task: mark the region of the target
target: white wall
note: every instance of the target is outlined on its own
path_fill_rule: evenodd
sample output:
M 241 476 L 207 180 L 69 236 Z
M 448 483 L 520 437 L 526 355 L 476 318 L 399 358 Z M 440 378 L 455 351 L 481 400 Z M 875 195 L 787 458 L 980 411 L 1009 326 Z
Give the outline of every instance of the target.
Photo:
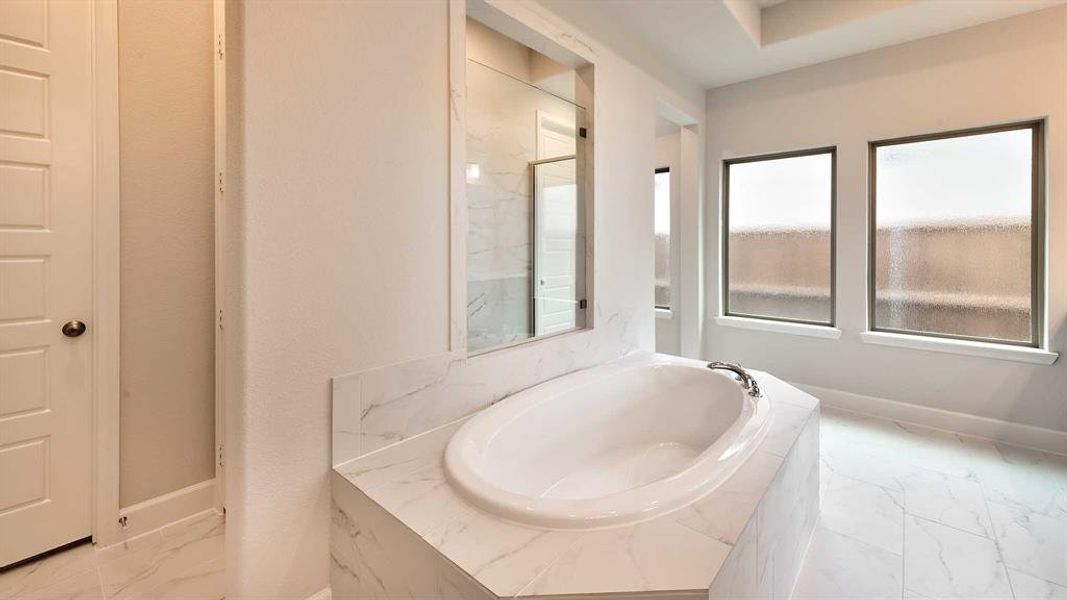
M 466 21 L 466 57 L 488 66 L 520 80 L 530 82 L 534 51 L 469 17 Z
M 174 3 L 139 0 L 123 0 L 118 3 L 120 124 L 121 260 L 121 382 L 120 501 L 123 508 L 215 477 L 214 308 L 214 166 L 213 15 L 211 2 Z
M 721 160 L 728 157 L 830 145 L 838 146 L 837 319 L 844 336 L 838 341 L 709 326 L 705 348 L 707 358 L 737 360 L 793 381 L 1013 422 L 1067 431 L 1067 358 L 1049 367 L 862 344 L 858 335 L 866 326 L 866 271 L 867 141 L 1047 116 L 1049 231 L 1049 322 L 1051 349 L 1067 352 L 1067 199 L 1064 194 L 1067 99 L 1067 7 L 1059 7 L 711 91 L 707 95 L 708 236 L 707 243 L 708 317 L 719 313 L 720 184 Z
M 228 433 L 227 598 L 303 598 L 327 586 L 329 562 L 330 376 L 448 351 L 449 264 L 447 8 L 445 2 L 234 3 L 230 10 L 231 167 L 227 217 L 233 244 L 226 252 L 237 285 L 227 297 L 230 411 Z M 596 179 L 598 259 L 597 298 L 615 310 L 632 312 L 642 347 L 652 348 L 652 246 L 631 243 L 648 237 L 653 213 L 648 168 L 653 162 L 655 102 L 659 95 L 695 114 L 703 114 L 703 97 L 694 87 L 675 93 L 589 40 L 597 55 Z M 522 3 L 525 11 L 542 12 L 536 4 Z

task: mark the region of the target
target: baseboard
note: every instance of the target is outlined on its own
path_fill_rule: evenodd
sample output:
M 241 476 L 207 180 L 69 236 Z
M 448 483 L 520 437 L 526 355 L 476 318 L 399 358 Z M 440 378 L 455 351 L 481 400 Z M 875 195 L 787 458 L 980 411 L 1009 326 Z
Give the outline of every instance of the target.
M 119 518 L 126 517 L 125 526 L 120 532 L 123 539 L 127 539 L 150 532 L 204 511 L 215 508 L 216 499 L 215 495 L 216 479 L 211 479 L 119 510 Z
M 1067 456 L 1067 432 L 1003 421 L 896 401 L 810 385 L 793 383 L 795 386 L 820 399 L 824 405 L 861 413 L 1002 442 L 1009 444 Z
M 332 592 L 329 586 L 307 598 L 307 600 L 332 600 Z

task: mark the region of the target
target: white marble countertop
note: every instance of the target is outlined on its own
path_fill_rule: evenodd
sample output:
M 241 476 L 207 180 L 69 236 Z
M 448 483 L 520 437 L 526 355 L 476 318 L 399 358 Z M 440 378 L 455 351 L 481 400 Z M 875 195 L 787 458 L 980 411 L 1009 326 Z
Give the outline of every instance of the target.
M 565 531 L 540 529 L 506 522 L 469 504 L 449 486 L 443 468 L 443 453 L 450 438 L 466 419 L 460 420 L 337 466 L 335 471 L 498 597 L 665 591 L 707 591 L 755 510 L 762 496 L 818 404 L 818 400 L 772 376 L 757 372 L 757 377 L 772 405 L 772 425 L 768 434 L 750 460 L 714 492 L 680 510 L 634 525 L 595 531 Z

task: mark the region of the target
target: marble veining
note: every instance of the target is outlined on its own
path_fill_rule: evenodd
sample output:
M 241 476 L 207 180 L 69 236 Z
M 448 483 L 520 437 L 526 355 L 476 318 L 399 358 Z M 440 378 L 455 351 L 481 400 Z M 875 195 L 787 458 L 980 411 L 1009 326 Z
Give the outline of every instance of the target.
M 827 495 L 822 504 L 821 521 L 824 528 L 848 536 L 892 553 L 901 554 L 904 541 L 904 494 L 899 491 L 844 477 L 830 478 L 827 487 Z
M 633 319 L 628 310 L 603 315 L 597 308 L 597 329 L 579 331 L 468 358 L 464 352 L 450 352 L 333 378 L 333 464 L 337 465 L 469 415 L 509 395 L 552 378 L 619 358 L 639 348 L 639 335 L 630 325 Z
M 936 534 L 921 533 L 891 552 L 890 536 L 866 538 L 838 522 L 833 530 L 820 518 L 792 594 L 794 598 L 912 599 L 973 598 L 976 588 L 992 596 L 1023 600 L 1067 599 L 1067 586 L 1059 583 L 1067 558 L 1065 523 L 1060 511 L 1067 494 L 1067 458 L 961 435 L 825 408 L 818 428 L 806 428 L 819 438 L 820 452 L 817 496 L 823 497 L 824 516 L 833 522 L 835 506 L 844 507 L 864 494 L 893 499 L 866 513 L 871 531 L 889 532 L 918 527 L 913 518 Z M 677 523 L 733 546 L 709 592 L 712 598 L 788 598 L 788 581 L 776 561 L 774 537 L 766 534 L 789 505 L 772 485 L 764 495 L 729 494 L 706 502 L 762 515 L 765 526 L 738 530 L 716 519 L 700 522 L 692 511 L 678 511 Z M 410 472 L 408 499 L 419 496 L 418 485 L 429 489 L 443 484 L 417 476 L 417 442 L 427 443 L 428 436 L 421 436 L 353 462 L 367 486 L 391 490 L 389 468 Z M 794 486 L 794 499 L 802 497 L 799 474 L 785 477 L 784 468 L 770 469 L 774 462 L 787 460 L 775 454 L 759 453 L 763 469 L 744 473 L 756 480 L 768 477 Z M 443 586 L 456 598 L 496 598 L 482 585 L 459 573 L 441 575 L 459 582 L 453 587 Z M 809 396 L 790 396 L 781 403 L 807 407 L 817 402 Z M 441 530 L 441 536 L 459 540 L 448 533 L 461 526 L 454 524 Z M 881 493 L 859 484 L 881 487 Z M 764 544 L 757 543 L 763 530 Z M 453 590 L 466 584 L 462 593 Z
M 573 126 L 580 108 L 529 83 L 533 73 L 503 73 L 469 59 L 466 65 L 466 86 L 465 159 L 471 170 L 466 174 L 467 226 L 467 346 L 472 351 L 497 346 L 533 336 L 531 303 L 534 266 L 533 213 L 534 205 L 531 162 L 550 157 L 540 146 L 538 116 L 542 114 Z M 576 291 L 583 298 L 584 282 L 576 282 Z M 574 154 L 573 147 L 561 154 Z
M 1005 567 L 992 540 L 917 517 L 909 516 L 905 524 L 904 570 L 908 589 L 931 598 L 953 597 L 958 598 L 1013 598 Z
M 738 589 L 767 589 L 775 584 L 789 594 L 818 513 L 818 401 L 770 376 L 759 375 L 773 407 L 789 407 L 774 416 L 784 422 L 775 436 L 766 438 L 755 454 L 728 482 L 694 505 L 635 525 L 595 531 L 557 531 L 509 523 L 477 509 L 461 498 L 446 481 L 442 465 L 443 450 L 463 419 L 337 466 L 333 480 L 335 516 L 331 539 L 335 598 L 351 597 L 367 589 L 388 589 L 390 579 L 406 581 L 400 593 L 434 590 L 439 594 L 465 588 L 468 599 L 591 593 L 673 592 L 706 598 L 712 588 L 720 598 L 735 597 Z M 397 545 L 406 561 L 428 575 L 405 579 L 377 546 Z M 775 540 L 764 561 L 769 577 L 759 567 L 760 525 L 770 528 L 765 538 Z M 462 573 L 442 572 L 442 565 L 452 565 Z M 773 399 L 787 396 L 792 401 L 776 403 Z
M 826 408 L 822 415 L 823 513 L 798 581 L 794 598 L 900 599 L 989 598 L 1032 600 L 1067 597 L 1063 577 L 1067 570 L 1067 520 L 1060 517 L 1058 498 L 1067 493 L 1067 461 L 1063 457 L 962 435 Z M 880 494 L 893 502 L 874 502 Z M 902 523 L 902 544 L 896 541 Z
M 899 599 L 902 595 L 903 569 L 899 554 L 889 552 L 819 526 L 793 596 L 794 600 L 819 600 L 830 598 Z
M 7 600 L 112 600 L 142 598 L 196 600 L 218 600 L 224 594 L 224 516 L 210 511 L 114 545 L 98 549 L 89 544 L 80 545 L 14 568 L 0 572 L 0 598 Z

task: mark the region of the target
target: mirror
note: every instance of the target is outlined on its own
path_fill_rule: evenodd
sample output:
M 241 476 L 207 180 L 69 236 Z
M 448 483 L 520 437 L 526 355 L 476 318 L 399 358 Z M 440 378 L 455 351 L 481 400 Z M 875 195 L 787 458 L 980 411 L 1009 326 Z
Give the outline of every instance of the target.
M 472 353 L 585 327 L 586 270 L 584 180 L 585 139 L 579 134 L 585 126 L 585 110 L 574 101 L 575 71 L 469 18 L 467 34 L 465 142 L 466 146 L 466 197 L 468 213 L 467 265 L 467 349 Z

